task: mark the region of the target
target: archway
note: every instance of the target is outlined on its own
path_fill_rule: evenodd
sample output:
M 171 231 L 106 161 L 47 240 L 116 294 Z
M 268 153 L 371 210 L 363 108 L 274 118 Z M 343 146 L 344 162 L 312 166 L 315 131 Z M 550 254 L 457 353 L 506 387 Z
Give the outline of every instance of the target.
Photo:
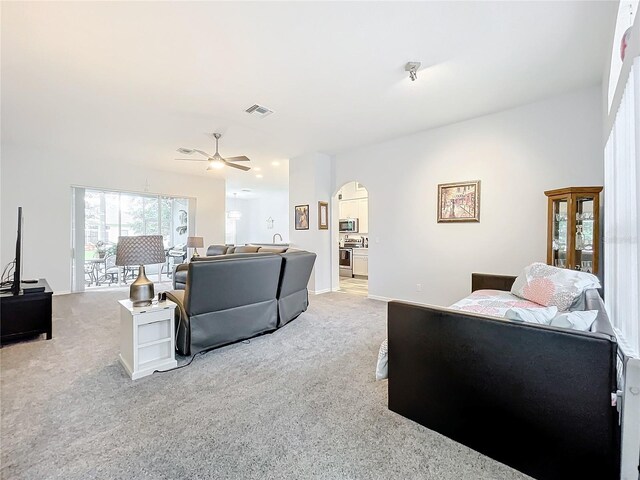
M 355 180 L 344 184 L 337 190 L 332 199 L 332 221 L 334 234 L 332 240 L 332 280 L 333 290 L 356 295 L 368 296 L 369 274 L 369 251 L 368 247 L 369 239 L 369 193 L 367 187 Z

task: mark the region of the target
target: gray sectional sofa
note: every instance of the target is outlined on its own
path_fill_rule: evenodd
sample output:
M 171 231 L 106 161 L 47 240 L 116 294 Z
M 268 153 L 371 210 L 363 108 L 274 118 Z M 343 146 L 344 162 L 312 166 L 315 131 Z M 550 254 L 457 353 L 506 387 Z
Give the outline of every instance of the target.
M 254 251 L 245 251 L 248 247 L 240 248 L 240 253 L 228 253 L 223 246 L 211 246 L 207 253 L 217 253 L 196 259 L 188 264 L 179 265 L 174 275 L 174 290 L 166 293 L 168 298 L 178 304 L 176 311 L 176 348 L 181 355 L 190 355 L 275 330 L 294 319 L 308 308 L 308 296 L 307 285 L 316 257 L 314 253 L 299 250 L 274 253 L 253 246 Z

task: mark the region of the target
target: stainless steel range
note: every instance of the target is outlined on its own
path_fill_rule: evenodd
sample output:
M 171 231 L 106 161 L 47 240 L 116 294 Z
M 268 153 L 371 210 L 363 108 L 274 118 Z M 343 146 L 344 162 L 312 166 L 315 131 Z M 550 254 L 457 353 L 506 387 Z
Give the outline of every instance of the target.
M 346 237 L 343 242 L 343 246 L 339 250 L 339 275 L 345 277 L 349 277 L 353 278 L 353 249 L 363 247 L 363 239 L 361 238 L 356 239 Z
M 353 277 L 353 252 L 352 248 L 347 248 L 341 247 L 339 250 L 339 275 L 343 277 Z

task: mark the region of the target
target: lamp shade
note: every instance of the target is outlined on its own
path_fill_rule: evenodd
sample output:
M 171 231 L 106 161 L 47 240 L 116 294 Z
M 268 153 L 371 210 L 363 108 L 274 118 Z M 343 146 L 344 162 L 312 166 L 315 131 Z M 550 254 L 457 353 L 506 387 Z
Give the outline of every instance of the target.
M 120 236 L 117 244 L 116 263 L 117 266 L 145 265 L 153 264 L 164 263 L 166 259 L 164 251 L 163 238 L 161 235 L 149 235 L 145 236 Z
M 204 246 L 203 237 L 199 236 L 191 236 L 187 237 L 187 247 L 190 248 L 203 248 Z

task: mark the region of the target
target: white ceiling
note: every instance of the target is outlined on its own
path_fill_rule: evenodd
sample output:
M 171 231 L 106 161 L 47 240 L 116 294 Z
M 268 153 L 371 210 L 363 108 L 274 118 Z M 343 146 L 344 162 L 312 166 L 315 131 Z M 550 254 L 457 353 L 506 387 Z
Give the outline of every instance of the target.
M 69 154 L 115 162 L 134 162 L 160 169 L 205 175 L 203 164 L 174 161 L 177 146 L 214 150 L 213 141 L 205 134 L 217 131 L 224 133 L 220 146 L 222 156 L 248 155 L 265 177 L 225 169 L 230 189 L 287 188 L 288 177 L 285 159 L 311 150 L 331 153 L 500 110 L 573 89 L 599 84 L 615 22 L 616 2 L 385 2 L 326 3 L 318 2 L 200 3 L 196 2 L 2 3 L 2 142 L 58 149 Z M 275 110 L 274 114 L 263 119 L 250 116 L 243 111 L 256 102 Z M 410 82 L 402 67 L 408 61 L 423 62 L 416 82 Z M 284 162 L 278 169 L 269 165 L 276 159 Z

